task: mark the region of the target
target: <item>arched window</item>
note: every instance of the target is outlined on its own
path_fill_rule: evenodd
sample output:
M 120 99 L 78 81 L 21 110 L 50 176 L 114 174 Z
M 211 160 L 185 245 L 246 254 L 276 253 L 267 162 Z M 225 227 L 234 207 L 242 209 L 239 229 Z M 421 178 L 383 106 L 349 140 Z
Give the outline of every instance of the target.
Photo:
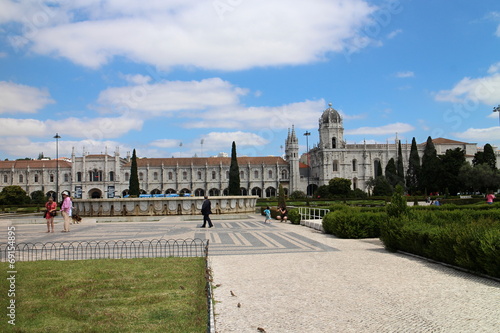
M 114 180 L 115 176 L 114 178 L 114 173 L 115 172 L 111 171 L 109 173 L 109 181 L 114 181 L 115 179 Z
M 70 174 L 66 173 L 64 175 L 64 182 L 69 182 L 69 175 Z
M 183 176 L 183 180 L 187 180 L 187 173 L 185 170 L 182 174 Z
M 212 180 L 215 180 L 216 178 L 216 172 L 214 171 L 212 171 Z
M 357 161 L 358 160 L 354 159 L 352 161 L 352 170 L 353 172 L 357 171 Z
M 254 178 L 257 179 L 259 178 L 259 172 L 260 171 L 256 170 L 254 172 Z
M 153 176 L 153 180 L 156 180 L 154 181 L 158 180 L 158 173 L 156 172 L 154 172 Z
M 50 174 L 49 179 L 50 182 L 54 182 L 55 177 L 54 176 L 53 174 Z
M 125 173 L 125 181 L 127 181 L 128 182 L 130 178 L 130 177 L 129 173 Z
M 274 171 L 270 170 L 268 172 L 268 178 L 271 179 L 273 178 L 273 172 Z
M 202 175 L 201 171 L 199 171 L 198 170 L 197 175 L 198 178 L 196 179 L 201 180 L 202 180 Z
M 245 177 L 244 176 L 244 172 L 242 171 L 240 171 L 240 179 L 244 179 Z
M 39 179 L 39 178 L 38 174 L 35 174 L 34 177 L 34 182 L 37 183 L 38 183 Z
M 168 172 L 168 179 L 171 180 L 173 179 L 173 173 L 172 172 Z
M 335 137 L 333 137 L 332 140 L 332 147 L 333 149 L 337 148 L 337 141 Z
M 353 186 L 353 189 L 357 189 L 357 178 L 353 178 L 352 182 Z
M 77 172 L 77 182 L 81 182 L 82 180 L 82 172 Z
M 141 171 L 139 174 L 139 180 L 142 181 L 144 180 L 144 175 Z
M 338 172 L 338 161 L 333 161 L 332 166 L 332 171 L 334 172 Z
M 8 178 L 7 175 L 4 175 L 3 180 L 4 183 L 7 183 L 8 182 Z
M 282 179 L 288 179 L 288 174 L 287 170 L 283 170 L 282 169 L 281 174 Z
M 21 173 L 19 176 L 19 183 L 23 183 L 24 179 L 23 175 Z

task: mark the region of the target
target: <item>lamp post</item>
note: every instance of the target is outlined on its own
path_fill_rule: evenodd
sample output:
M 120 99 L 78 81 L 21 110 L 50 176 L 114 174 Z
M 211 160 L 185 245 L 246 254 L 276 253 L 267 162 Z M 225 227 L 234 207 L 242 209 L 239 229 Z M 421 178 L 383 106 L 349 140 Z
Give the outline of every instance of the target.
M 53 138 L 57 139 L 56 140 L 56 189 L 55 202 L 58 202 L 59 188 L 59 168 L 58 149 L 58 140 L 62 137 L 60 137 L 57 132 L 56 134 Z
M 307 131 L 304 134 L 305 137 L 306 135 L 306 142 L 307 150 L 306 152 L 308 169 L 307 170 L 307 184 L 306 195 L 309 196 L 310 177 L 310 167 L 309 154 L 308 137 L 309 137 L 311 133 Z
M 500 124 L 500 105 L 496 106 L 498 107 L 494 107 L 493 112 L 498 112 L 499 114 L 499 126 Z

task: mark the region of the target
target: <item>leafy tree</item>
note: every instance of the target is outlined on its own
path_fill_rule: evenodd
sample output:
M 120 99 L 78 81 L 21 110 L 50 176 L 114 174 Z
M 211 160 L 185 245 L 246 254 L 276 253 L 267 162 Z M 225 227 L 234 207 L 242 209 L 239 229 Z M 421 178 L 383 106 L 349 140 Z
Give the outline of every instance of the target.
M 422 159 L 422 166 L 420 180 L 420 188 L 425 191 L 431 192 L 435 192 L 439 191 L 439 183 L 441 171 L 441 162 L 437 155 L 435 147 L 430 136 L 429 136 L 427 140 Z
M 477 191 L 485 193 L 490 189 L 496 189 L 500 188 L 500 171 L 491 169 L 488 165 L 484 164 L 480 164 L 474 167 L 472 167 L 467 161 L 460 169 L 459 180 L 463 185 L 463 189 L 468 190 Z
M 351 190 L 351 184 L 352 184 L 350 179 L 335 177 L 329 181 L 329 191 L 331 195 L 336 196 L 347 196 Z
M 35 192 L 31 193 L 31 197 L 32 203 L 39 204 L 43 204 L 46 202 L 47 198 L 44 193 L 43 191 L 39 190 L 37 191 L 33 191 Z
M 229 173 L 229 179 L 228 194 L 231 195 L 241 195 L 240 184 L 240 179 L 239 168 L 237 160 L 236 149 L 236 145 L 234 141 L 232 142 L 231 161 Z
M 376 196 L 387 196 L 392 195 L 393 191 L 393 188 L 385 176 L 380 176 L 375 179 L 375 183 L 373 189 L 373 195 Z
M 330 198 L 331 196 L 328 185 L 323 185 L 318 187 L 315 193 L 315 196 L 321 198 Z
M 406 186 L 410 193 L 413 194 L 416 192 L 419 187 L 419 181 L 421 170 L 420 159 L 416 143 L 415 137 L 413 137 L 411 147 L 409 159 L 408 168 L 406 176 Z
M 304 199 L 306 198 L 306 194 L 303 191 L 297 190 L 290 195 L 290 199 L 296 200 L 299 199 Z
M 385 176 L 387 180 L 393 187 L 397 185 L 399 181 L 399 179 L 397 173 L 396 164 L 394 160 L 394 158 L 391 158 L 387 164 L 385 170 Z
M 30 198 L 24 190 L 20 186 L 16 186 L 6 186 L 0 193 L 0 204 L 7 205 L 22 205 L 26 204 L 30 202 Z
M 491 145 L 487 143 L 484 147 L 483 151 L 479 151 L 474 155 L 473 164 L 475 166 L 483 164 L 485 164 L 492 168 L 492 169 L 496 169 L 496 157 L 493 149 Z
M 459 179 L 460 169 L 464 165 L 465 161 L 465 153 L 460 147 L 455 149 L 448 149 L 444 155 L 439 156 L 441 163 L 442 167 L 442 171 L 440 179 L 440 189 L 448 189 L 450 195 L 455 195 L 462 190 L 463 185 Z
M 394 193 L 391 198 L 391 203 L 386 207 L 387 211 L 387 215 L 390 217 L 399 217 L 404 214 L 408 213 L 408 208 L 406 199 L 404 195 L 404 190 L 402 186 L 401 185 L 397 185 Z
M 138 174 L 137 159 L 136 155 L 136 151 L 134 148 L 131 161 L 131 172 L 129 182 L 129 195 L 133 197 L 138 197 L 140 193 L 139 181 Z

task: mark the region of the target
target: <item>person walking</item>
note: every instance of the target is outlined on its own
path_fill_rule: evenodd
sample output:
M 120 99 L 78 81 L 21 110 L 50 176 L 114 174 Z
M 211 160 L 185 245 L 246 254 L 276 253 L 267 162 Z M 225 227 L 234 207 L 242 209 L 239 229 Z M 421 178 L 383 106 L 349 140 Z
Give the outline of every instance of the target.
M 64 220 L 64 227 L 62 231 L 63 232 L 69 232 L 70 226 L 71 220 L 70 222 L 70 217 L 72 206 L 71 198 L 69 196 L 69 192 L 63 190 L 62 194 L 63 198 L 63 202 L 61 206 L 61 215 L 63 216 Z
M 54 216 L 56 216 L 57 203 L 54 201 L 52 196 L 49 196 L 48 200 L 45 205 L 46 210 L 45 213 L 45 218 L 47 222 L 47 233 L 52 232 L 53 234 L 54 230 Z
M 493 204 L 494 199 L 496 198 L 494 194 L 492 193 L 494 192 L 489 192 L 486 196 L 486 203 L 489 204 Z
M 201 228 L 205 228 L 206 226 L 207 221 L 208 223 L 210 228 L 214 227 L 209 216 L 212 212 L 211 211 L 211 203 L 207 196 L 204 196 L 204 200 L 205 199 L 202 205 L 201 212 L 203 216 L 203 224 L 201 227 Z
M 270 222 L 271 218 L 271 213 L 270 208 L 268 205 L 267 208 L 263 211 L 265 215 L 265 223 L 267 223 L 268 219 Z

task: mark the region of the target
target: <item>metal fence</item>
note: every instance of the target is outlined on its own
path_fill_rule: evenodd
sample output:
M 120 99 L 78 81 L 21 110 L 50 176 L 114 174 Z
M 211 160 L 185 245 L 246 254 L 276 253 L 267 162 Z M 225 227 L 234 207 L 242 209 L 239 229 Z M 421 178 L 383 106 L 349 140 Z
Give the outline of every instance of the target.
M 326 214 L 330 212 L 330 210 L 328 209 L 315 208 L 307 207 L 299 207 L 299 212 L 301 216 L 301 220 L 321 220 Z
M 209 241 L 200 239 L 181 239 L 177 240 L 171 239 L 153 240 L 127 240 L 93 241 L 55 242 L 39 243 L 19 243 L 13 244 L 0 243 L 0 262 L 5 262 L 14 256 L 16 261 L 59 260 L 113 259 L 138 258 L 173 257 L 207 257 Z

